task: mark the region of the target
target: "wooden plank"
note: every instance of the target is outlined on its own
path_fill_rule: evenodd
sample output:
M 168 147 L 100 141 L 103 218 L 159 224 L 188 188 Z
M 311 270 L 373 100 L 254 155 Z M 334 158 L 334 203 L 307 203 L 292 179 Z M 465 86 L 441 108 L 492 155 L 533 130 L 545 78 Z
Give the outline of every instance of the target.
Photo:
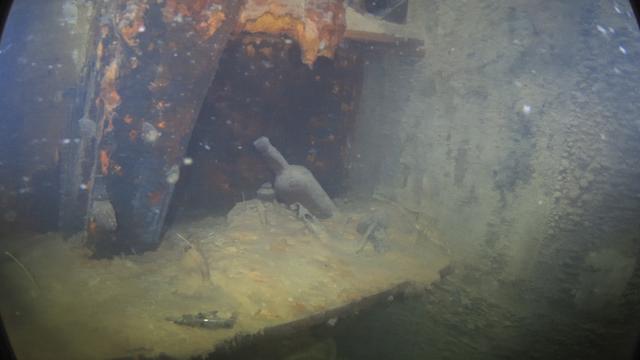
M 409 56 L 424 57 L 426 53 L 423 40 L 412 38 L 404 38 L 385 33 L 380 33 L 355 30 L 347 30 L 345 33 L 345 39 L 360 45 L 366 45 L 360 48 L 365 51 L 382 52 L 388 52 L 390 49 Z

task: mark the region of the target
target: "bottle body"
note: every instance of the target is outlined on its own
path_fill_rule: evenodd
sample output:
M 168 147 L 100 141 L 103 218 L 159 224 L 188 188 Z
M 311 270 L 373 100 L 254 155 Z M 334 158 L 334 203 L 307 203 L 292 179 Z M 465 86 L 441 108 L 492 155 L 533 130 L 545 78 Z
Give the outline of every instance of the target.
M 269 166 L 275 175 L 274 185 L 273 186 L 278 200 L 286 204 L 299 203 L 310 211 L 311 213 L 320 218 L 326 218 L 331 217 L 336 210 L 336 208 L 332 201 L 310 171 L 305 167 L 298 165 L 290 165 L 276 148 L 271 145 L 268 138 L 262 137 L 254 141 L 254 146 L 265 158 Z

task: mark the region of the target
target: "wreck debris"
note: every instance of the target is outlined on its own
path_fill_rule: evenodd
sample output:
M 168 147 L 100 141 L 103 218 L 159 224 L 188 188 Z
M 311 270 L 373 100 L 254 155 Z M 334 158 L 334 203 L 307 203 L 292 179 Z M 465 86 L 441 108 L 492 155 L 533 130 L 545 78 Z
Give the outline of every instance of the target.
M 203 281 L 207 282 L 211 282 L 211 273 L 208 258 L 205 253 L 201 246 L 199 241 L 190 241 L 185 237 L 179 233 L 176 233 L 176 236 L 185 243 L 184 251 L 187 252 L 193 251 L 198 254 L 198 256 L 200 259 L 199 263 L 201 263 L 200 272 Z
M 209 329 L 211 330 L 216 329 L 230 329 L 234 327 L 237 319 L 237 314 L 233 313 L 222 313 L 216 310 L 206 312 L 199 312 L 195 314 L 185 314 L 179 317 L 167 317 L 166 320 L 176 324 L 185 326 Z
M 87 243 L 94 248 L 97 256 L 107 256 L 124 251 L 143 251 L 155 247 L 159 241 L 167 210 L 185 153 L 198 113 L 198 106 L 203 100 L 217 69 L 218 61 L 237 22 L 244 1 L 218 0 L 168 0 L 160 2 L 143 0 L 118 0 L 98 3 L 86 54 L 85 69 L 74 106 L 75 117 L 95 120 L 95 131 L 81 123 L 69 126 L 69 138 L 85 139 L 84 154 L 76 147 L 63 155 L 63 179 L 65 191 L 61 208 L 63 230 L 68 236 L 82 229 L 81 219 L 86 219 L 84 226 L 88 236 Z M 100 201 L 94 193 L 93 180 L 103 175 L 110 198 L 106 199 L 113 208 L 113 212 L 121 221 L 117 223 L 99 221 L 88 213 L 113 214 L 105 206 L 93 203 Z M 79 193 L 79 183 L 87 184 L 87 191 Z M 79 167 L 83 169 L 81 179 L 77 180 Z M 108 247 L 97 246 L 101 242 L 108 242 Z
M 356 231 L 363 236 L 359 247 L 355 254 L 357 254 L 362 252 L 368 243 L 371 243 L 375 251 L 379 253 L 383 252 L 385 250 L 385 246 L 387 222 L 387 216 L 382 212 L 376 212 L 362 219 L 357 225 Z
M 307 210 L 304 206 L 299 203 L 291 204 L 291 209 L 296 212 L 296 217 L 304 223 L 306 228 L 316 237 L 322 239 L 325 235 L 323 231 L 320 229 L 317 218 Z
M 265 202 L 271 202 L 275 201 L 275 192 L 271 183 L 267 181 L 267 183 L 262 184 L 258 190 L 257 191 L 257 198 L 262 201 Z
M 277 0 L 273 1 L 255 0 L 249 0 L 239 17 L 238 32 L 281 34 L 289 36 L 297 41 L 302 51 L 302 62 L 311 66 L 319 56 L 333 57 L 338 44 L 342 39 L 346 28 L 344 3 L 340 0 Z

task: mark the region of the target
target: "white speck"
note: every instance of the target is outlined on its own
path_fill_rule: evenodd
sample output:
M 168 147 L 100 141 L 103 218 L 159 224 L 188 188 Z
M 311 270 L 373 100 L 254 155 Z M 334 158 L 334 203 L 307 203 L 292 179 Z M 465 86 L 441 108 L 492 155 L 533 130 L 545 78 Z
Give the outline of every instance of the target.
M 618 5 L 616 4 L 614 4 L 614 11 L 619 14 L 622 14 L 622 12 Z
M 143 25 L 142 25 L 138 28 L 138 32 L 144 32 L 146 29 L 147 28 Z
M 621 53 L 625 55 L 627 54 L 627 53 L 626 49 L 622 46 L 619 46 L 618 48 Z
M 531 106 L 526 104 L 522 106 L 522 110 L 523 114 L 528 115 L 531 113 Z
M 70 143 L 72 141 L 68 138 L 66 138 L 62 140 L 61 143 L 65 145 Z
M 27 182 L 31 179 L 27 176 L 23 176 L 22 179 L 24 182 Z
M 86 184 L 82 183 L 81 185 L 80 183 L 80 189 L 83 190 L 87 190 L 88 186 Z
M 338 320 L 337 317 L 333 317 L 335 318 L 332 318 L 327 321 L 327 325 L 331 326 L 331 327 L 335 326 Z
M 606 135 L 604 133 L 600 133 L 600 136 L 601 140 L 606 140 Z
M 189 166 L 193 164 L 193 159 L 189 157 L 185 157 L 183 160 L 183 164 L 186 166 Z
M 613 70 L 615 74 L 620 74 L 622 73 L 620 69 L 616 67 L 614 67 Z
M 608 27 L 608 29 L 609 33 L 613 34 L 615 33 L 615 29 L 611 27 Z
M 604 35 L 608 34 L 607 33 L 607 30 L 603 27 L 601 25 L 597 25 L 596 27 L 598 31 Z
M 177 183 L 180 177 L 180 171 L 179 166 L 175 165 L 173 165 L 167 173 L 166 179 L 167 183 L 172 184 L 173 184 Z
M 207 150 L 211 150 L 211 148 L 208 144 L 204 144 L 204 146 L 203 147 Z
M 237 149 L 242 150 L 243 148 L 243 146 L 242 145 L 238 145 L 237 148 Z

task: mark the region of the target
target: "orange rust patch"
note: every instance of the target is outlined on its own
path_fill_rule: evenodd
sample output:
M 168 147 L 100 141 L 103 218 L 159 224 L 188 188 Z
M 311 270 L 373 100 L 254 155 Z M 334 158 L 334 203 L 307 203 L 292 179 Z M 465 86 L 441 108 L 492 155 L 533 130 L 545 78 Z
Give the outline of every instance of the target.
M 139 43 L 137 36 L 140 32 L 145 31 L 144 19 L 144 15 L 149 5 L 142 3 L 129 3 L 124 12 L 121 16 L 118 22 L 118 29 L 122 37 L 129 46 L 133 47 L 138 45 Z
M 113 118 L 111 117 L 110 116 L 107 120 L 107 129 L 106 127 L 105 132 L 109 132 L 113 131 L 114 127 L 113 122 Z
M 96 54 L 98 61 L 100 61 L 100 58 L 101 60 L 104 53 L 104 47 L 101 41 L 98 44 Z
M 110 160 L 108 153 L 106 150 L 101 150 L 100 153 L 100 159 L 101 171 L 103 175 L 107 175 L 109 170 Z
M 261 54 L 268 58 L 271 58 L 273 54 L 273 49 L 269 47 L 263 47 L 265 48 L 261 48 L 260 51 Z
M 250 45 L 245 46 L 244 51 L 245 49 L 245 54 L 249 57 L 254 57 L 256 52 L 255 48 L 252 44 L 248 44 Z
M 113 110 L 119 106 L 121 102 L 121 98 L 116 89 L 116 85 L 119 72 L 118 62 L 115 58 L 107 67 L 101 82 L 101 93 L 100 97 L 104 104 L 106 114 L 109 114 L 113 112 Z
M 148 193 L 148 197 L 149 201 L 152 205 L 156 205 L 160 203 L 163 197 L 164 193 L 163 191 L 155 191 L 157 192 L 152 192 Z
M 224 13 L 221 11 L 215 11 L 206 15 L 205 16 L 205 20 L 201 21 L 196 27 L 200 35 L 206 40 L 210 38 L 218 29 L 226 18 Z
M 166 122 L 164 121 L 160 121 L 159 123 L 158 121 L 157 127 L 161 129 L 165 129 L 167 126 Z
M 247 5 L 243 9 L 236 31 L 243 31 L 255 33 L 287 34 L 297 41 L 302 51 L 302 62 L 311 66 L 318 56 L 333 57 L 336 47 L 343 37 L 346 27 L 344 15 L 345 11 L 343 1 L 333 0 L 306 0 L 302 6 L 301 1 L 275 0 L 268 1 L 260 0 L 249 0 Z
M 92 219 L 89 223 L 88 228 L 89 233 L 94 234 L 96 233 L 97 229 L 97 225 L 95 221 L 93 220 Z

